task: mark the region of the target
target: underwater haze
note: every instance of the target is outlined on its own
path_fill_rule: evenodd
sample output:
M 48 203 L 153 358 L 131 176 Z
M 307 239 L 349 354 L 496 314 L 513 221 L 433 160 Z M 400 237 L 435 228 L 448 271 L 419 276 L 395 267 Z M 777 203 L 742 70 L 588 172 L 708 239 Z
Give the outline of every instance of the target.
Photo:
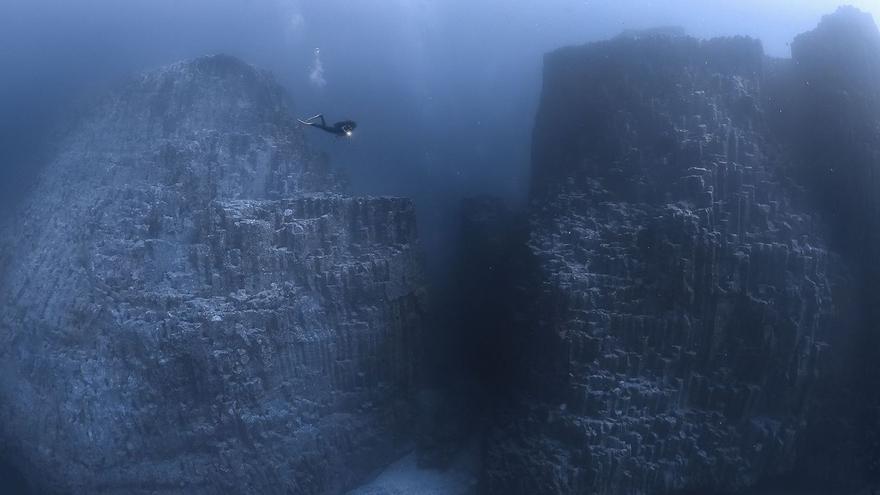
M 566 494 L 874 494 L 880 486 L 880 144 L 880 3 L 871 0 L 565 0 L 5 0 L 0 3 L 0 416 L 0 493 Z
M 613 37 L 625 30 L 679 25 L 695 37 L 746 35 L 762 40 L 769 55 L 789 57 L 789 42 L 839 5 L 831 0 L 594 1 L 552 0 L 546 2 L 377 0 L 361 1 L 234 0 L 126 1 L 78 0 L 74 2 L 7 0 L 0 8 L 3 71 L 0 77 L 4 198 L 14 198 L 39 169 L 41 145 L 35 141 L 51 131 L 61 109 L 83 93 L 126 74 L 205 54 L 225 52 L 273 72 L 290 91 L 302 117 L 322 113 L 337 119 L 352 118 L 362 123 L 357 140 L 349 146 L 331 146 L 336 164 L 349 172 L 355 190 L 372 194 L 399 194 L 415 197 L 422 208 L 422 221 L 434 227 L 422 234 L 433 255 L 442 257 L 449 230 L 455 227 L 447 212 L 462 196 L 485 193 L 521 201 L 528 189 L 529 139 L 540 91 L 542 54 L 555 48 Z M 878 6 L 865 0 L 855 5 L 877 14 Z M 318 85 L 312 77 L 317 60 L 322 70 Z

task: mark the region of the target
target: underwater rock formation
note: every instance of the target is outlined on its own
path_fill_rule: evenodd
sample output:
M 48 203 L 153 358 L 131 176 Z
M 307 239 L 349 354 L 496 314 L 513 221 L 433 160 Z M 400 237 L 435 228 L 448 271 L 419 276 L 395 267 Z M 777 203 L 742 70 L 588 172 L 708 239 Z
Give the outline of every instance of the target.
M 681 36 L 644 35 L 558 50 L 545 57 L 544 87 L 533 140 L 533 173 L 529 246 L 540 270 L 532 284 L 542 289 L 532 319 L 524 405 L 493 430 L 483 473 L 488 493 L 658 494 L 691 489 L 701 493 L 742 489 L 763 478 L 791 471 L 800 460 L 799 445 L 820 402 L 834 399 L 815 392 L 829 387 L 829 336 L 840 331 L 836 294 L 853 283 L 846 261 L 829 249 L 828 225 L 806 190 L 787 175 L 796 162 L 783 138 L 774 131 L 765 92 L 767 60 L 759 42 L 744 37 L 703 41 Z
M 413 205 L 406 199 L 344 197 L 342 181 L 308 145 L 292 117 L 286 95 L 271 77 L 229 56 L 212 56 L 174 65 L 133 79 L 100 100 L 70 133 L 36 188 L 0 237 L 0 429 L 7 456 L 44 490 L 68 493 L 338 493 L 399 455 L 413 414 L 407 398 L 417 379 L 424 290 Z
M 787 140 L 798 159 L 795 176 L 807 186 L 811 200 L 830 224 L 834 249 L 840 252 L 854 273 L 855 289 L 847 300 L 850 317 L 848 325 L 857 328 L 858 332 L 836 332 L 832 343 L 841 379 L 836 381 L 822 417 L 827 424 L 824 438 L 820 435 L 813 443 L 813 450 L 825 449 L 836 440 L 854 444 L 838 451 L 847 453 L 830 459 L 820 457 L 807 468 L 811 472 L 823 472 L 852 479 L 868 478 L 875 486 L 880 487 L 880 333 L 876 322 L 880 320 L 880 165 L 880 32 L 871 16 L 852 7 L 842 7 L 833 15 L 826 16 L 815 30 L 799 35 L 792 44 L 792 60 L 781 78 L 791 89 L 786 98 L 777 98 L 781 103 L 781 127 L 789 129 Z

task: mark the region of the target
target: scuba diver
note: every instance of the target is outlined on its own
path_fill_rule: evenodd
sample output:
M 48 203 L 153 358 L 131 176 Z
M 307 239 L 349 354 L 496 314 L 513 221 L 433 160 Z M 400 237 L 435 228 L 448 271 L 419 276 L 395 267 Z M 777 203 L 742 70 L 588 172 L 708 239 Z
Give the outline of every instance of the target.
M 323 114 L 319 114 L 306 120 L 298 120 L 301 124 L 317 128 L 340 137 L 351 137 L 357 125 L 354 121 L 348 120 L 337 122 L 331 126 L 327 126 Z M 320 118 L 320 123 L 314 122 Z

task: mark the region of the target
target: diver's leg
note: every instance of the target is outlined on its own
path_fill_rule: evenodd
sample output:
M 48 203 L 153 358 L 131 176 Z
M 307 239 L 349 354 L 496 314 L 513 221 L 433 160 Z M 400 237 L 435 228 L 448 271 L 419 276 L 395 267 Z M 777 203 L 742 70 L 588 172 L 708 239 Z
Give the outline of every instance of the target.
M 322 125 L 325 125 L 323 114 L 318 114 L 314 116 L 304 120 L 296 119 L 301 123 L 307 125 L 315 125 L 313 121 L 319 118 L 321 119 L 322 123 Z

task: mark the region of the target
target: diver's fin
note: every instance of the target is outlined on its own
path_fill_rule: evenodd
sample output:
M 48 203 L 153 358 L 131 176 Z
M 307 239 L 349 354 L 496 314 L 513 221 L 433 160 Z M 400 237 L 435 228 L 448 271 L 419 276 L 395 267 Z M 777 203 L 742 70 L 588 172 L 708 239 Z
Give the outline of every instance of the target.
M 306 121 L 300 120 L 302 119 L 297 119 L 299 123 L 303 124 L 304 125 L 310 125 L 308 126 L 314 125 L 311 123 Z

